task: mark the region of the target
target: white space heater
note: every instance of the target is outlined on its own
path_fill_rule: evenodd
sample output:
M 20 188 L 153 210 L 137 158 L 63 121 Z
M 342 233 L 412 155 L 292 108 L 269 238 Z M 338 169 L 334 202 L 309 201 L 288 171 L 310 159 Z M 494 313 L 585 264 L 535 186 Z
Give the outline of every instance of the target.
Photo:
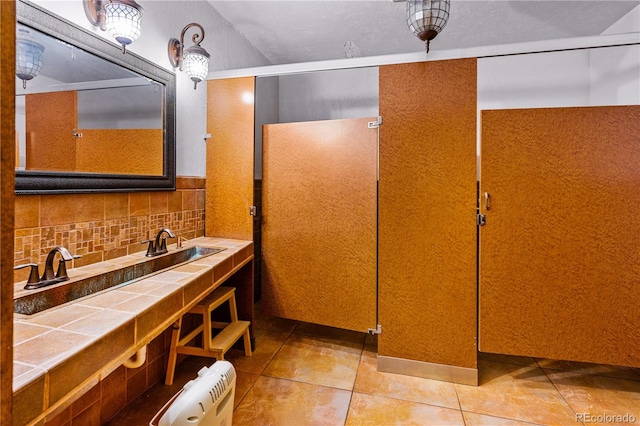
M 198 377 L 185 384 L 182 390 L 175 395 L 156 415 L 150 424 L 154 426 L 189 426 L 193 425 L 210 426 L 231 426 L 232 422 L 236 377 L 235 369 L 229 361 L 217 361 L 209 367 L 203 367 L 198 373 Z

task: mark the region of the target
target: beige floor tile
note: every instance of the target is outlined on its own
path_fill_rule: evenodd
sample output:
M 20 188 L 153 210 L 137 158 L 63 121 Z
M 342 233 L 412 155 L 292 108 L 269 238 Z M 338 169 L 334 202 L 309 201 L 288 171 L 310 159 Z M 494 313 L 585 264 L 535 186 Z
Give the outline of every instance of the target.
M 344 425 L 352 392 L 336 389 L 262 376 L 256 382 L 236 409 L 234 413 L 233 426 L 280 425 L 302 425 Z
M 236 371 L 236 386 L 235 393 L 234 408 L 238 408 L 237 407 L 255 383 L 259 377 L 259 375 L 252 374 Z
M 577 414 L 589 414 L 595 416 L 606 414 L 608 415 L 633 416 L 636 422 L 640 421 L 640 382 L 602 376 L 550 370 L 544 370 L 565 399 Z M 612 422 L 599 422 L 603 424 Z
M 347 418 L 346 425 L 437 425 L 441 426 L 448 425 L 465 425 L 461 411 L 452 409 L 434 406 L 379 396 L 368 395 L 354 392 L 351 401 Z
M 467 412 L 463 412 L 465 422 L 465 426 L 535 426 L 535 423 L 524 422 L 520 421 L 502 418 Z
M 320 337 L 316 338 L 292 334 L 264 371 L 264 375 L 274 377 L 294 380 L 296 381 L 348 390 L 352 390 L 353 388 L 362 351 L 362 343 L 356 343 Z
M 350 342 L 363 344 L 364 341 L 367 334 L 359 332 L 320 325 L 303 322 L 300 322 L 294 331 L 294 334 L 299 335 L 303 335 L 317 337 L 322 337 Z
M 251 357 L 246 357 L 243 350 L 237 349 L 231 349 L 225 355 L 225 359 L 231 362 L 236 370 L 252 374 L 261 374 L 274 356 L 282 346 L 289 336 L 289 333 L 276 332 L 258 329 L 254 329 L 254 335 L 256 339 L 256 348 Z
M 482 414 L 535 423 L 559 425 L 568 424 L 575 424 L 575 414 L 541 369 L 536 366 L 524 366 L 479 360 L 480 385 L 476 387 L 472 386 L 456 385 L 456 387 L 462 410 Z
M 354 391 L 365 394 L 382 396 L 409 401 L 449 408 L 460 409 L 454 383 L 432 380 L 398 374 L 377 372 L 377 353 L 364 349 L 358 370 Z
M 538 359 L 537 362 L 540 367 L 546 370 L 558 370 L 591 374 L 631 380 L 640 381 L 640 376 L 632 368 L 628 367 L 613 366 L 571 361 L 552 360 L 542 359 Z
M 489 361 L 507 363 L 521 365 L 535 365 L 536 361 L 534 358 L 528 357 L 509 355 L 498 354 L 478 352 L 478 358 Z

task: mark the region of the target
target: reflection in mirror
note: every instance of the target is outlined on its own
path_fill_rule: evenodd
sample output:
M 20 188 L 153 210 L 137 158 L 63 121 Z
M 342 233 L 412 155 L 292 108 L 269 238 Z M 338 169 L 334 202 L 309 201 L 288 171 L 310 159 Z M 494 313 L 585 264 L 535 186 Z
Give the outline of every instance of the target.
M 16 77 L 16 109 L 17 169 L 24 170 L 149 175 L 163 175 L 163 112 L 164 86 L 156 82 L 22 24 L 18 24 L 18 40 L 28 38 L 28 44 L 44 48 L 39 73 L 20 84 L 22 73 Z
M 176 93 L 175 74 L 146 59 L 129 52 L 123 55 L 119 46 L 26 0 L 18 0 L 16 4 L 17 17 L 16 134 L 16 194 L 40 194 L 175 190 L 175 102 Z

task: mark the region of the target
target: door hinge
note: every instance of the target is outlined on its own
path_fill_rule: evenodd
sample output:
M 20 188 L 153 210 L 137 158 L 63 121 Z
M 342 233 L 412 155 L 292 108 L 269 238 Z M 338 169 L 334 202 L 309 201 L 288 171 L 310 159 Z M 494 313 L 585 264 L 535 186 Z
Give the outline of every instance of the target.
M 257 217 L 257 207 L 255 206 L 250 206 L 250 215 L 255 217 L 256 215 Z
M 380 116 L 378 116 L 377 121 L 374 121 L 368 122 L 368 128 L 378 128 L 382 123 L 382 117 Z
M 475 223 L 479 226 L 483 226 L 486 225 L 486 215 L 482 214 L 477 214 L 477 223 Z
M 381 326 L 380 324 L 377 324 L 375 329 L 370 328 L 368 329 L 368 333 L 372 335 L 378 335 L 382 333 Z

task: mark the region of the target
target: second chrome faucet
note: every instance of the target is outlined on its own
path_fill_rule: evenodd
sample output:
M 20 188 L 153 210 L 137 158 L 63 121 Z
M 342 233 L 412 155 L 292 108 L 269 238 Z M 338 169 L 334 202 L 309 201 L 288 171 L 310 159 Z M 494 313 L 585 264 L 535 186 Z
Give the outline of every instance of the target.
M 142 243 L 148 243 L 148 246 L 146 254 L 147 257 L 151 257 L 166 253 L 168 252 L 167 245 L 166 241 L 167 237 L 171 238 L 175 238 L 175 234 L 171 230 L 167 228 L 161 228 L 156 235 L 155 240 L 151 239 L 143 241 Z M 164 236 L 165 233 L 167 236 Z

